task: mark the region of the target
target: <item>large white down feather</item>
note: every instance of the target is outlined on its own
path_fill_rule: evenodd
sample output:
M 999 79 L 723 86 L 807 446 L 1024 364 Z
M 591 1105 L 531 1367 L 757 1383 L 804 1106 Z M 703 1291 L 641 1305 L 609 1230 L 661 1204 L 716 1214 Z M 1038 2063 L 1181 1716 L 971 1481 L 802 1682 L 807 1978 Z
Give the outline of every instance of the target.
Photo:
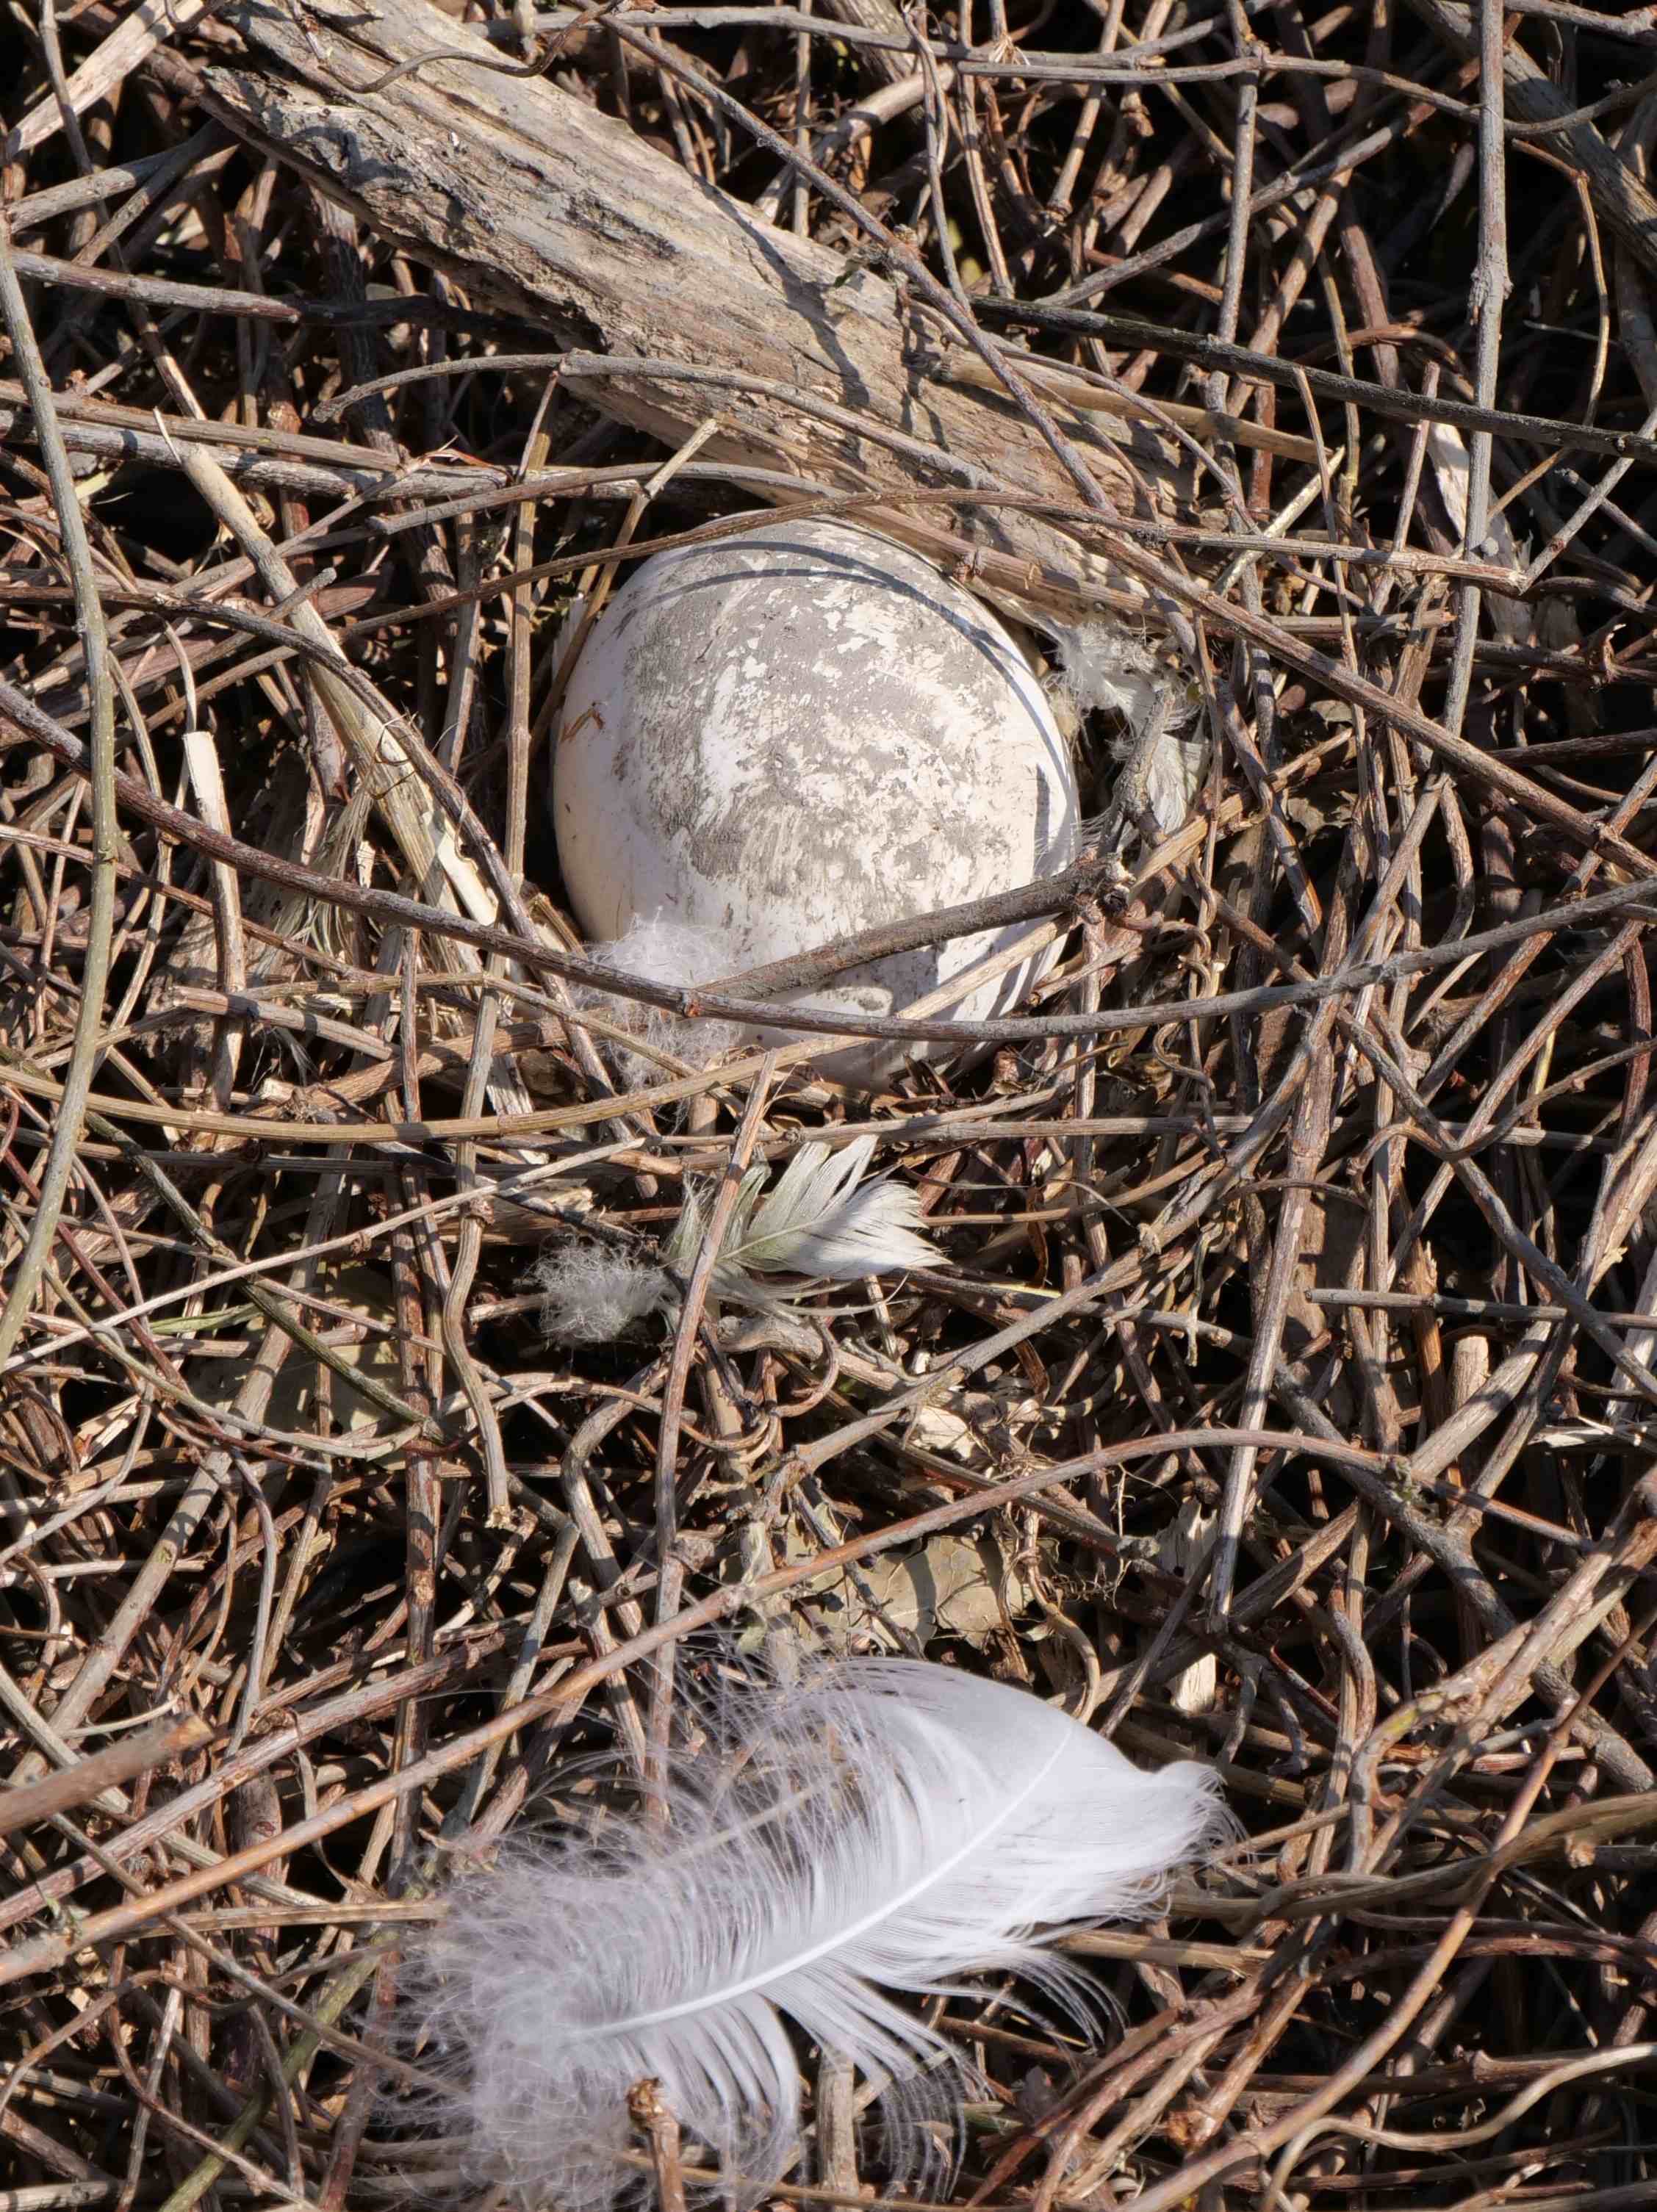
M 929 1662 L 855 1660 L 797 1686 L 744 1692 L 673 1789 L 666 1819 L 612 1821 L 574 1841 L 524 1840 L 505 1847 L 495 1870 L 458 1887 L 437 1934 L 415 1961 L 412 2009 L 422 2067 L 448 2072 L 453 2093 L 433 2118 L 442 2135 L 460 2143 L 468 2184 L 503 2186 L 522 2204 L 601 2212 L 641 2183 L 628 2092 L 649 2078 L 683 2129 L 690 2159 L 718 2168 L 726 2194 L 752 2203 L 787 2169 L 799 2132 L 800 2039 L 844 2057 L 880 2083 L 896 2170 L 947 2164 L 963 2078 L 955 2043 L 925 2021 L 915 1996 L 957 1990 L 964 1976 L 985 1968 L 1014 1971 L 1076 2018 L 1093 2018 L 1081 1977 L 1044 1942 L 1054 1931 L 1151 1910 L 1171 1875 L 1228 1826 L 1211 1774 L 1191 1764 L 1142 1772 L 1098 1735 L 1032 1695 Z

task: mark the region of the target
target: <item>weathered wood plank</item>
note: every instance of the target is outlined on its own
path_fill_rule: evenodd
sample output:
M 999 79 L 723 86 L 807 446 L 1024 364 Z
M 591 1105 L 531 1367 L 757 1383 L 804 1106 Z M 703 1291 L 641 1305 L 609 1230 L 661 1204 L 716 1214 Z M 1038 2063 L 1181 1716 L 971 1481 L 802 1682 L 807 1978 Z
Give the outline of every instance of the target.
M 778 233 L 729 196 L 698 182 L 619 125 L 539 78 L 511 77 L 453 60 L 429 62 L 379 93 L 353 92 L 417 55 L 472 48 L 482 64 L 499 59 L 483 40 L 417 0 L 304 0 L 302 14 L 269 0 L 229 0 L 218 18 L 246 43 L 249 64 L 208 71 L 208 102 L 228 125 L 306 175 L 419 261 L 449 272 L 475 300 L 526 318 L 565 345 L 744 377 L 748 389 L 713 388 L 644 373 L 582 382 L 582 393 L 612 416 L 675 442 L 716 411 L 727 432 L 710 449 L 853 490 L 984 484 L 1078 507 L 1078 493 L 1038 433 L 1006 399 L 946 380 L 940 331 L 923 328 L 892 283 L 815 243 Z M 1116 428 L 1055 401 L 1049 410 L 1112 497 L 1144 514 L 1148 477 L 1169 474 L 1157 443 L 1136 432 L 1130 458 Z M 976 544 L 1080 570 L 1075 545 L 1036 520 L 977 509 L 958 528 Z M 838 421 L 807 420 L 787 402 L 798 391 L 849 413 Z M 875 428 L 939 450 L 936 462 L 874 442 Z
M 1630 160 L 1603 136 L 1591 120 L 1562 121 L 1576 112 L 1573 102 L 1522 48 L 1510 43 L 1503 47 L 1503 71 L 1508 112 L 1514 120 L 1561 125 L 1541 141 L 1580 172 L 1599 217 L 1648 270 L 1657 274 L 1657 201 Z M 1413 9 L 1462 58 L 1475 59 L 1478 53 L 1477 11 L 1453 0 L 1410 0 Z

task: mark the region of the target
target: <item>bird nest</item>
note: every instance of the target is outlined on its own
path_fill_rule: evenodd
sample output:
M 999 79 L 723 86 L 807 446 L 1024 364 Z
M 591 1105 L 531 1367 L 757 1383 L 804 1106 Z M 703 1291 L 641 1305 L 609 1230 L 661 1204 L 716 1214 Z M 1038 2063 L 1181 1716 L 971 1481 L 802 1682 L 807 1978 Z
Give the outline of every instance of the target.
M 0 2208 L 384 2205 L 439 2186 L 444 2154 L 397 2118 L 399 1984 L 449 1889 L 604 1758 L 652 1787 L 685 1752 L 699 1671 L 895 1652 L 1024 1686 L 1149 1766 L 1211 1765 L 1239 1831 L 1179 1875 L 1157 1917 L 1069 1939 L 1106 2012 L 1092 2036 L 1009 2009 L 999 1982 L 931 2002 L 972 2072 L 952 2205 L 1629 2209 L 1653 2202 L 1657 1098 L 1651 1089 L 1657 248 L 1650 9 L 1119 4 L 503 7 L 328 0 L 15 9 L 0 225 L 0 1096 L 5 1129 L 0 1251 Z M 750 1049 L 741 1003 L 594 961 L 570 922 L 545 798 L 572 636 L 639 555 L 782 511 L 859 520 L 926 554 L 1070 672 L 1093 862 L 1031 890 L 1023 920 L 1057 956 L 1016 1015 L 946 1033 L 878 1096 L 825 1079 L 818 1038 Z M 801 2139 L 776 2201 L 856 2207 L 888 2185 L 861 2081 L 802 2036 Z M 869 1271 L 740 1267 L 722 1239 L 786 1214 L 805 1189 L 884 1206 Z M 708 2169 L 645 2083 L 634 2100 L 638 2187 L 671 2211 Z M 1076 667 L 1108 634 L 1178 708 L 1154 741 Z

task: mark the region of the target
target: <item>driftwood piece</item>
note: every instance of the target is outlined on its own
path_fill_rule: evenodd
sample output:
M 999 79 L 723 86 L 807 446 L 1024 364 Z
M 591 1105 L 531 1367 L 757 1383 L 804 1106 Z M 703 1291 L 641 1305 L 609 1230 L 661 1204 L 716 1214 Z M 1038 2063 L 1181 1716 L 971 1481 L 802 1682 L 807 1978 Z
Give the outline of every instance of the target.
M 1575 112 L 1572 101 L 1523 49 L 1509 42 L 1503 49 L 1503 71 L 1508 112 L 1515 119 L 1530 124 L 1558 124 L 1562 126 L 1542 139 L 1581 173 L 1599 216 L 1649 272 L 1657 273 L 1657 202 L 1630 159 L 1605 138 L 1592 120 L 1562 121 Z M 1415 11 L 1464 59 L 1476 58 L 1478 50 L 1477 13 L 1455 0 L 1410 0 Z
M 939 331 L 886 279 L 829 249 L 773 230 L 736 199 L 698 181 L 612 120 L 542 79 L 503 76 L 490 47 L 419 0 L 304 0 L 302 13 L 265 0 L 229 0 L 218 19 L 246 42 L 250 64 L 207 72 L 208 104 L 229 127 L 308 178 L 419 261 L 449 273 L 475 301 L 526 319 L 570 347 L 659 366 L 582 380 L 582 394 L 610 415 L 676 443 L 716 414 L 722 428 L 709 453 L 771 467 L 844 491 L 990 486 L 1079 508 L 1079 493 L 1035 428 L 1009 401 L 946 380 Z M 1157 441 L 1054 402 L 1049 411 L 1112 500 L 1141 514 L 1173 499 L 1167 455 Z M 954 526 L 978 545 L 1100 578 L 1073 542 L 1035 518 L 978 507 Z M 429 62 L 380 93 L 354 92 L 417 56 L 472 48 L 492 70 L 452 60 Z M 838 421 L 808 418 L 789 403 L 795 392 L 844 412 Z M 943 514 L 935 509 L 923 535 L 934 544 Z M 914 526 L 890 511 L 881 519 L 905 536 Z M 680 366 L 712 381 L 676 379 Z
M 894 0 L 826 0 L 826 12 L 839 21 L 899 40 L 907 40 L 910 29 Z M 894 83 L 909 75 L 917 65 L 914 51 L 859 46 L 854 52 L 858 69 L 876 82 Z

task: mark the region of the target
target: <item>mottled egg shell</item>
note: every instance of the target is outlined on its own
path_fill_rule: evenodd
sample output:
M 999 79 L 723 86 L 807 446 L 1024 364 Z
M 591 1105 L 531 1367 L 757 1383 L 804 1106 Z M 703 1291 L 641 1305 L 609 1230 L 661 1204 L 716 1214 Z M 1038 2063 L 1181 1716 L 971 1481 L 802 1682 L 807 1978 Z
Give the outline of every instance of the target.
M 1031 666 L 996 617 L 919 556 L 879 537 L 838 523 L 771 523 L 722 544 L 667 551 L 643 563 L 594 625 L 571 676 L 554 763 L 554 809 L 562 872 L 575 914 L 591 938 L 609 940 L 651 919 L 720 934 L 718 973 L 771 963 L 862 930 L 1018 887 L 1069 864 L 1076 848 L 1078 794 L 1068 749 Z M 1027 924 L 880 961 L 807 996 L 810 1002 L 884 1016 L 901 1011 L 1028 929 Z M 939 1057 L 946 1048 L 869 1042 L 824 1057 L 824 1073 L 872 1086 L 900 1069 L 911 1049 Z M 1013 1007 L 1052 957 L 1051 951 L 976 988 L 943 1018 L 982 1020 Z

